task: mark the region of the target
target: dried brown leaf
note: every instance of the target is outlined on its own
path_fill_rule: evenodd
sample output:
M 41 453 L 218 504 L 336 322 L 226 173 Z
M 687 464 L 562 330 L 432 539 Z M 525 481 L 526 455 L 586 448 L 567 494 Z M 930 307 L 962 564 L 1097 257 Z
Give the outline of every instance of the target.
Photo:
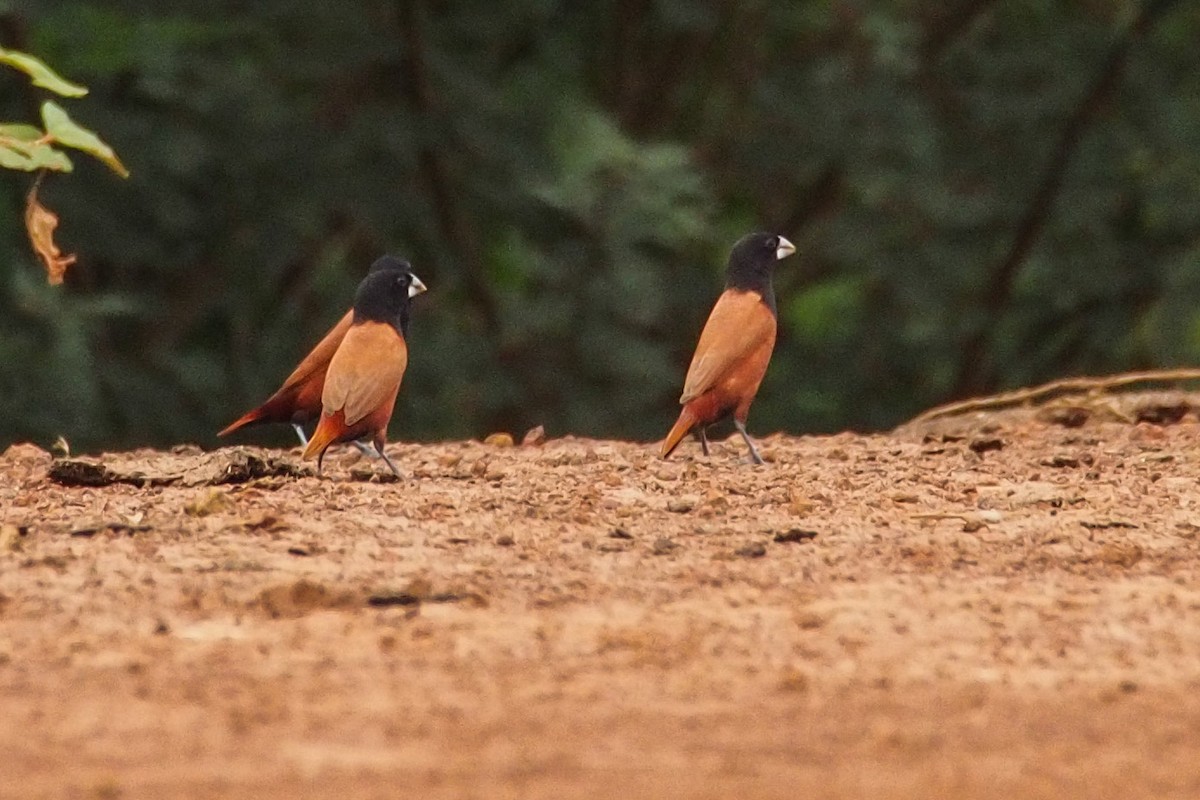
M 489 446 L 505 448 L 514 446 L 514 440 L 512 435 L 506 432 L 498 432 L 491 434 L 485 438 L 484 443 Z
M 526 432 L 522 440 L 521 445 L 526 447 L 531 446 L 539 446 L 545 443 L 546 437 L 544 426 L 538 425 Z
M 36 183 L 27 197 L 25 216 L 26 227 L 32 245 L 35 251 L 45 264 L 50 284 L 57 285 L 62 283 L 68 267 L 76 261 L 76 254 L 63 254 L 53 240 L 54 232 L 59 222 L 58 216 L 39 203 L 37 196 L 38 183 Z

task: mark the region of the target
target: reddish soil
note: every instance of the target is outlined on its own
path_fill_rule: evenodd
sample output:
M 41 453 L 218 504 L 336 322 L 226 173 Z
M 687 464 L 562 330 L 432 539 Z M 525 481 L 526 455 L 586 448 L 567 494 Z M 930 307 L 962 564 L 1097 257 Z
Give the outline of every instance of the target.
M 573 798 L 577 797 L 1200 798 L 1200 430 L 1188 395 L 1130 395 L 1044 409 L 973 415 L 888 435 L 764 438 L 765 467 L 747 466 L 739 441 L 718 442 L 707 460 L 690 441 L 667 463 L 647 444 L 552 438 L 540 447 L 393 445 L 388 452 L 407 475 L 400 484 L 365 479 L 386 469 L 346 449 L 326 459 L 324 478 L 308 475 L 295 450 L 141 451 L 55 464 L 37 447 L 14 445 L 0 462 L 0 797 L 158 798 L 263 797 Z

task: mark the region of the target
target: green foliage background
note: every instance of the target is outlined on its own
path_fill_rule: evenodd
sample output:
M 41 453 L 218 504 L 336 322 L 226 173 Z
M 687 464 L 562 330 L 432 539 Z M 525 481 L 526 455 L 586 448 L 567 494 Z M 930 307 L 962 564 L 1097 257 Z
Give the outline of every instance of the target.
M 1200 342 L 1200 4 L 1168 0 L 693 2 L 682 0 L 350 0 L 340 3 L 89 0 L 0 0 L 0 44 L 32 53 L 92 91 L 71 113 L 113 145 L 133 174 L 124 182 L 84 158 L 69 179 L 48 177 L 41 198 L 63 218 L 59 244 L 82 255 L 63 288 L 47 287 L 19 225 L 28 175 L 4 174 L 0 246 L 0 443 L 65 435 L 78 449 L 215 440 L 213 432 L 265 396 L 348 305 L 356 282 L 380 252 L 405 254 L 432 291 L 418 301 L 411 337 L 412 358 L 391 436 L 419 441 L 546 425 L 549 433 L 658 438 L 673 420 L 683 372 L 733 239 L 752 228 L 782 232 L 800 248 L 776 276 L 783 326 L 775 358 L 751 418 L 752 430 L 807 432 L 890 426 L 937 401 L 1068 375 L 1198 362 Z M 41 94 L 19 79 L 0 81 L 0 119 L 34 119 Z M 286 443 L 287 430 L 254 437 Z

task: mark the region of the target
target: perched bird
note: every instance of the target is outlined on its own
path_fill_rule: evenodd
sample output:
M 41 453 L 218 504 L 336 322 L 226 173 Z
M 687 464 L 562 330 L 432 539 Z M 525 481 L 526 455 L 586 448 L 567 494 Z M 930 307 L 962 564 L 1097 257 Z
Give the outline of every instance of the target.
M 303 447 L 308 444 L 303 427 L 319 416 L 322 408 L 321 398 L 329 363 L 351 326 L 353 311 L 348 311 L 304 358 L 283 383 L 264 403 L 248 412 L 217 434 L 222 437 L 248 425 L 264 423 L 291 423 Z M 368 275 L 381 271 L 412 272 L 408 262 L 386 254 L 371 265 Z
M 704 454 L 709 455 L 705 428 L 729 415 L 748 446 L 753 462 L 763 464 L 762 458 L 745 428 L 746 417 L 766 371 L 776 339 L 777 311 L 772 281 L 775 262 L 795 252 L 794 245 L 781 236 L 764 233 L 753 233 L 743 237 L 734 245 L 728 260 L 725 289 L 717 300 L 703 329 L 686 377 L 680 403 L 683 407 L 679 417 L 663 443 L 660 456 L 666 459 L 689 432 L 694 433 L 700 441 Z
M 317 457 L 319 472 L 325 451 L 333 444 L 369 437 L 378 453 L 397 477 L 401 474 L 384 451 L 387 427 L 407 364 L 406 334 L 412 297 L 424 291 L 425 287 L 410 269 L 372 271 L 361 282 L 356 293 L 350 325 L 328 364 L 321 395 L 322 410 L 319 422 L 303 453 L 305 459 Z

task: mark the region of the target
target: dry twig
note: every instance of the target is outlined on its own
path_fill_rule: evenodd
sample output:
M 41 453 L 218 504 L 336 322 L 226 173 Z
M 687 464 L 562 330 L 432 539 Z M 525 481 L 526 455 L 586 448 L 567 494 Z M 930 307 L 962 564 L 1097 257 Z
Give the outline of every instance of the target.
M 1038 386 L 1019 389 L 988 396 L 957 401 L 932 408 L 915 417 L 908 424 L 924 423 L 934 419 L 982 410 L 992 410 L 1014 406 L 1062 394 L 1097 393 L 1135 384 L 1157 382 L 1174 382 L 1200 380 L 1200 368 L 1180 368 L 1178 369 L 1139 371 L 1099 377 L 1079 377 L 1060 379 Z

